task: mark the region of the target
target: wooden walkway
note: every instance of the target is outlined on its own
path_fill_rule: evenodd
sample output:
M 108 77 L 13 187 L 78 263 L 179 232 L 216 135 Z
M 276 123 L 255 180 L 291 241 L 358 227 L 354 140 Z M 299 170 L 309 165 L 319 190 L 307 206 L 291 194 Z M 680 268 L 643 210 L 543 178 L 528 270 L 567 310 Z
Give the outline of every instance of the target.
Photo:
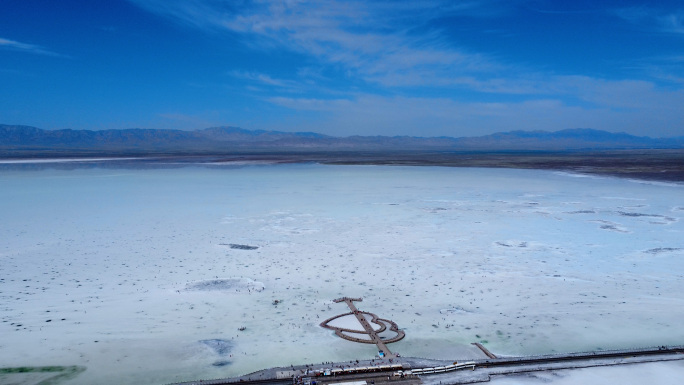
M 493 354 L 486 348 L 481 344 L 479 342 L 471 343 L 480 349 L 486 356 L 492 359 L 496 359 L 497 357 Z
M 363 314 L 359 312 L 353 303 L 354 299 L 345 297 L 341 299 L 347 304 L 351 311 L 356 317 L 359 322 L 366 331 L 378 348 L 379 351 L 382 351 L 385 357 L 392 358 L 397 356 L 391 352 L 383 341 L 382 341 L 373 328 L 368 322 Z M 374 315 L 373 319 L 378 319 Z

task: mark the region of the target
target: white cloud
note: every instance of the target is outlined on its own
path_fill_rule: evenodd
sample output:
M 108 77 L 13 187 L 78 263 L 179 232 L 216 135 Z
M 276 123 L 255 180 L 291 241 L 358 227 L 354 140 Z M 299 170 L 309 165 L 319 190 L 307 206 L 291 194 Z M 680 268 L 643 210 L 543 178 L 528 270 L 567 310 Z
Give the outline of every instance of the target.
M 659 21 L 664 30 L 670 32 L 680 34 L 684 34 L 684 11 L 678 11 L 680 12 L 663 15 L 659 19 Z
M 632 7 L 615 10 L 614 14 L 623 19 L 634 24 L 641 25 L 647 28 L 655 29 L 661 32 L 679 34 L 684 35 L 684 9 L 665 11 L 651 7 L 641 6 L 639 7 Z
M 436 18 L 456 15 L 474 17 L 500 16 L 506 10 L 506 3 L 489 0 L 458 2 L 431 0 L 417 2 L 308 0 L 235 2 L 215 0 L 129 0 L 149 10 L 194 27 L 239 35 L 241 41 L 253 48 L 268 53 L 273 49 L 285 49 L 305 55 L 307 68 L 320 67 L 345 73 L 354 85 L 345 88 L 340 99 L 323 99 L 319 95 L 341 94 L 325 87 L 305 86 L 309 71 L 293 72 L 293 80 L 253 71 L 233 72 L 231 76 L 250 81 L 249 87 L 258 95 L 263 87 L 276 96 L 266 99 L 274 105 L 305 113 L 288 116 L 289 122 L 279 120 L 276 129 L 290 123 L 292 129 L 324 130 L 328 133 L 361 134 L 369 132 L 407 134 L 422 130 L 424 135 L 465 135 L 514 129 L 560 129 L 572 127 L 585 127 L 663 136 L 678 135 L 683 120 L 684 90 L 661 87 L 650 81 L 629 79 L 611 80 L 581 75 L 560 75 L 548 72 L 534 72 L 504 64 L 485 54 L 464 50 L 430 23 Z M 682 12 L 657 12 L 649 7 L 616 10 L 614 14 L 633 23 L 656 25 L 662 31 L 677 33 L 682 29 Z M 427 95 L 431 89 L 438 89 L 445 97 L 408 97 L 395 95 L 406 91 L 409 86 L 419 91 L 413 95 Z M 468 101 L 463 95 L 474 92 L 483 102 Z M 295 90 L 303 95 L 298 98 L 289 97 Z M 362 91 L 355 87 L 360 84 L 371 85 Z
M 569 105 L 560 100 L 548 97 L 518 102 L 465 102 L 444 98 L 392 97 L 360 94 L 351 99 L 323 99 L 272 97 L 270 102 L 287 108 L 316 114 L 315 118 L 299 116 L 287 121 L 277 122 L 281 127 L 289 125 L 291 129 L 317 130 L 335 135 L 374 134 L 389 135 L 446 136 L 470 136 L 510 130 L 558 130 L 568 128 L 588 127 L 604 129 L 611 131 L 625 131 L 640 135 L 659 136 L 670 136 L 681 135 L 680 126 L 673 126 L 671 122 L 684 122 L 684 112 L 679 107 L 684 99 L 683 95 L 661 107 L 656 117 L 650 108 L 617 110 L 604 106 L 591 108 Z
M 228 74 L 237 79 L 241 79 L 251 83 L 278 89 L 278 90 L 288 92 L 301 92 L 308 87 L 307 84 L 292 80 L 275 78 L 268 74 L 258 72 L 236 71 L 232 71 Z
M 562 76 L 546 76 L 539 74 L 535 76 L 522 77 L 517 79 L 508 79 L 504 78 L 481 81 L 470 79 L 462 80 L 468 83 L 471 88 L 484 92 L 526 95 L 552 95 L 556 97 L 571 98 L 590 103 L 598 107 L 604 107 L 616 109 L 630 108 L 635 109 L 649 109 L 661 106 L 666 106 L 680 100 L 684 94 L 682 90 L 671 90 L 657 87 L 654 83 L 643 80 L 609 80 L 580 75 Z
M 42 55 L 63 57 L 64 56 L 51 51 L 45 49 L 39 46 L 2 38 L 0 38 L 0 48 L 3 48 L 22 52 Z
M 414 76 L 420 76 L 426 81 L 435 81 L 461 74 L 491 70 L 500 66 L 484 55 L 466 51 L 447 43 L 438 31 L 426 32 L 418 36 L 411 33 L 410 28 L 425 26 L 435 17 L 442 17 L 457 13 L 469 14 L 486 8 L 492 1 L 483 0 L 457 3 L 437 0 L 405 3 L 383 2 L 315 0 L 305 1 L 256 1 L 233 8 L 232 3 L 208 0 L 181 1 L 141 0 L 131 0 L 140 6 L 196 27 L 222 30 L 240 34 L 245 42 L 258 49 L 283 48 L 313 56 L 324 63 L 341 66 L 352 75 L 372 81 L 381 77 L 396 75 L 395 79 L 400 80 L 402 74 L 410 73 Z

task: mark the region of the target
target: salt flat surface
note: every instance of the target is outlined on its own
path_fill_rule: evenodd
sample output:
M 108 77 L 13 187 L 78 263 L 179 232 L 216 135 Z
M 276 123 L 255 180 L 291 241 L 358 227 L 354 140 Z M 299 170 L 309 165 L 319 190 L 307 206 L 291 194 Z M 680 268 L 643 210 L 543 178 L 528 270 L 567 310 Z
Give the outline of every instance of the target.
M 345 315 L 345 316 L 337 318 L 329 322 L 328 325 L 332 327 L 342 328 L 366 333 L 364 328 L 358 320 L 355 315 Z M 372 322 L 372 316 L 366 314 L 362 314 L 369 324 L 375 331 L 379 330 L 382 326 Z M 353 335 L 359 338 L 363 338 L 363 336 L 359 336 Z
M 364 297 L 358 308 L 396 322 L 407 337 L 389 347 L 405 356 L 457 359 L 468 343 L 479 341 L 496 354 L 512 355 L 675 344 L 684 344 L 684 225 L 684 187 L 599 177 L 583 178 L 548 171 L 409 167 L 292 165 L 265 165 L 240 168 L 183 168 L 167 170 L 90 169 L 25 171 L 0 171 L 0 357 L 3 366 L 50 365 L 82 365 L 89 368 L 68 384 L 168 383 L 174 381 L 232 376 L 276 365 L 372 358 L 374 346 L 349 342 L 318 326 L 323 320 L 349 310 L 331 300 L 343 296 Z M 682 366 L 666 364 L 668 369 L 684 378 Z M 586 371 L 582 383 L 596 383 Z

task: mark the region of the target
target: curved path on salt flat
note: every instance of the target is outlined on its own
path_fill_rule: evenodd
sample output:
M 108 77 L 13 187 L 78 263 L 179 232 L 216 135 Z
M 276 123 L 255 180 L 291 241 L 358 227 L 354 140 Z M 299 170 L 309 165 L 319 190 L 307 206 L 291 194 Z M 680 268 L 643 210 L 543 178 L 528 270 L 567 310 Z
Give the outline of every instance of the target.
M 345 302 L 351 310 L 351 312 L 335 316 L 323 321 L 319 326 L 334 330 L 336 335 L 344 339 L 355 342 L 376 344 L 379 351 L 383 353 L 385 357 L 392 358 L 398 356 L 389 350 L 386 344 L 398 341 L 405 337 L 405 333 L 398 328 L 397 324 L 390 320 L 385 319 L 381 319 L 372 313 L 359 311 L 352 302 L 357 301 L 361 301 L 361 298 L 354 298 L 345 297 L 334 300 L 335 303 Z M 354 315 L 365 331 L 333 326 L 328 324 L 337 319 L 350 315 Z M 398 335 L 389 339 L 382 339 L 378 334 L 383 332 L 387 329 L 387 325 L 390 325 L 390 330 Z M 369 340 L 351 336 L 345 333 L 365 334 L 369 336 Z M 377 330 L 372 327 L 366 318 L 364 314 L 371 315 L 371 322 L 381 326 Z

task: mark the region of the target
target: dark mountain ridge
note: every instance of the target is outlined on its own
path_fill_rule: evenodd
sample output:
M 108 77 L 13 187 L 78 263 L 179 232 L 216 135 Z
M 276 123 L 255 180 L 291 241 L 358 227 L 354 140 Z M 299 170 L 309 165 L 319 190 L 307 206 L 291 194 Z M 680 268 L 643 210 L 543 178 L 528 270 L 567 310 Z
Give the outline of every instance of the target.
M 96 131 L 64 129 L 60 130 L 45 130 L 34 127 L 17 125 L 0 125 L 0 151 L 6 155 L 27 150 L 39 152 L 44 151 L 88 150 L 98 152 L 126 151 L 136 153 L 153 152 L 218 152 L 238 150 L 301 151 L 352 151 L 356 150 L 391 151 L 409 150 L 450 151 L 564 151 L 587 150 L 656 149 L 684 149 L 684 137 L 662 138 L 651 138 L 591 129 L 568 129 L 554 132 L 542 131 L 510 131 L 475 137 L 362 136 L 336 137 L 310 132 L 289 132 L 241 129 L 236 127 L 214 127 L 192 131 L 164 129 L 117 129 Z

